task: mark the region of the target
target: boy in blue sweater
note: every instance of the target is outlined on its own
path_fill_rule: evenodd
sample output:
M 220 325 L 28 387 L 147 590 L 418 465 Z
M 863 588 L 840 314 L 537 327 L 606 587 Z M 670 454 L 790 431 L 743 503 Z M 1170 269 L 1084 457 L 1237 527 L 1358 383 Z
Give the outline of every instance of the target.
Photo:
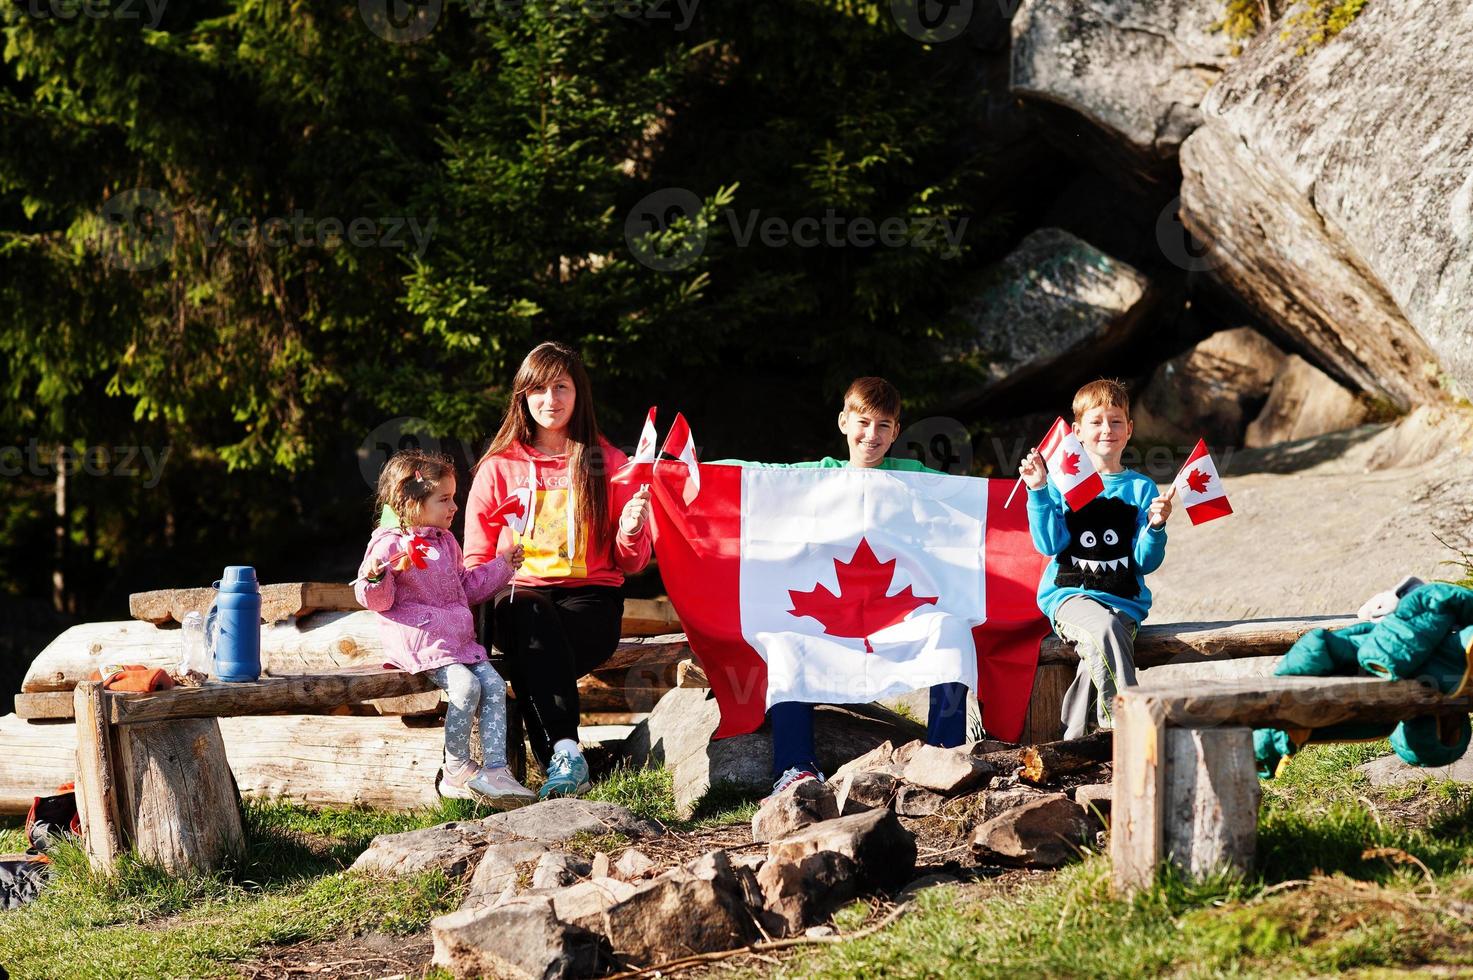
M 1120 459 L 1133 432 L 1127 391 L 1120 382 L 1102 379 L 1083 386 L 1073 398 L 1074 430 L 1102 478 L 1105 491 L 1077 511 L 1068 510 L 1058 490 L 1048 481 L 1043 459 L 1036 449 L 1023 460 L 1019 473 L 1029 489 L 1028 512 L 1031 535 L 1038 552 L 1053 558 L 1039 584 L 1038 603 L 1060 637 L 1075 644 L 1080 660 L 1078 672 L 1065 697 L 1062 714 L 1066 738 L 1083 737 L 1092 719 L 1099 728 L 1112 728 L 1111 706 L 1118 688 L 1136 684 L 1132 642 L 1149 611 L 1152 597 L 1144 577 L 1158 568 L 1164 558 L 1166 539 L 1165 525 L 1172 511 L 1171 500 L 1146 475 L 1124 468 Z

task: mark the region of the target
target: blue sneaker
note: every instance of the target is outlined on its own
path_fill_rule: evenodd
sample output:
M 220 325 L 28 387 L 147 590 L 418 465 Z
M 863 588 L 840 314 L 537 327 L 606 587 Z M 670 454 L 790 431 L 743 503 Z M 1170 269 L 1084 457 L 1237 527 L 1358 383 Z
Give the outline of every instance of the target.
M 557 796 L 576 796 L 586 792 L 591 788 L 588 765 L 582 753 L 576 754 L 558 750 L 553 756 L 548 767 L 547 778 L 538 791 L 539 798 L 544 800 Z

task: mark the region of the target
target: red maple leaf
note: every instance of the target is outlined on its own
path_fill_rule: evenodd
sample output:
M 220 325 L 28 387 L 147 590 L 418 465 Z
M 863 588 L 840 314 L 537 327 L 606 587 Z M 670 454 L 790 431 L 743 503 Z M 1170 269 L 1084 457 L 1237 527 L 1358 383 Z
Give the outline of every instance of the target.
M 1080 457 L 1078 453 L 1066 452 L 1063 457 L 1060 463 L 1060 468 L 1064 474 L 1072 476 L 1078 474 Z
M 509 526 L 514 518 L 519 523 L 525 521 L 526 511 L 526 503 L 520 494 L 514 493 L 489 513 L 482 512 L 481 517 L 482 525 L 489 533 L 502 526 Z
M 837 596 L 820 583 L 808 592 L 789 590 L 792 607 L 790 614 L 798 617 L 811 616 L 823 625 L 826 633 L 833 636 L 864 639 L 866 652 L 874 652 L 868 638 L 870 634 L 899 622 L 913 610 L 924 604 L 936 602 L 936 597 L 915 596 L 910 586 L 893 595 L 886 594 L 893 581 L 896 559 L 879 562 L 867 541 L 862 537 L 849 563 L 834 559 L 839 589 Z
M 1210 481 L 1210 476 L 1198 469 L 1194 468 L 1192 472 L 1186 477 L 1186 481 L 1192 491 L 1198 494 L 1206 494 Z

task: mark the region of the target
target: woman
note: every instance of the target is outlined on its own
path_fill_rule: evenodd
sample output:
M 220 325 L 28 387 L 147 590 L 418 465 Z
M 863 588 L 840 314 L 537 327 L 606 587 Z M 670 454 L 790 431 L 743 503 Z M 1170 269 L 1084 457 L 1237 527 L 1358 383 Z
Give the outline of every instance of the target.
M 640 571 L 650 559 L 649 492 L 611 483 L 609 477 L 627 462 L 626 457 L 599 434 L 588 375 L 575 351 L 550 341 L 530 352 L 517 372 L 509 405 L 497 435 L 477 466 L 467 505 L 464 554 L 467 568 L 487 562 L 521 544 L 526 552 L 513 592 L 497 598 L 493 615 L 495 645 L 509 656 L 510 678 L 523 708 L 533 749 L 547 774 L 540 797 L 580 794 L 589 788 L 588 767 L 576 738 L 579 715 L 577 680 L 607 660 L 618 646 L 622 624 L 624 574 Z M 520 535 L 493 516 L 512 509 L 512 524 L 527 521 Z

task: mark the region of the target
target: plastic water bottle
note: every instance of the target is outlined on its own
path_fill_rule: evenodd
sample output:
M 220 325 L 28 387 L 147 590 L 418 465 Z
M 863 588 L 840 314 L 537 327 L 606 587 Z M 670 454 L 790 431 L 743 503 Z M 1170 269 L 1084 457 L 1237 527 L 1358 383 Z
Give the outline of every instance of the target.
M 200 611 L 191 611 L 186 615 L 182 624 L 182 650 L 178 673 L 182 676 L 194 672 L 204 675 L 209 673 L 210 663 L 206 655 L 205 621 Z
M 210 611 L 210 619 L 218 632 L 214 653 L 215 676 L 226 682 L 246 682 L 258 680 L 260 673 L 260 625 L 261 598 L 254 568 L 250 566 L 227 566 L 221 579 L 213 584 L 218 595 Z

